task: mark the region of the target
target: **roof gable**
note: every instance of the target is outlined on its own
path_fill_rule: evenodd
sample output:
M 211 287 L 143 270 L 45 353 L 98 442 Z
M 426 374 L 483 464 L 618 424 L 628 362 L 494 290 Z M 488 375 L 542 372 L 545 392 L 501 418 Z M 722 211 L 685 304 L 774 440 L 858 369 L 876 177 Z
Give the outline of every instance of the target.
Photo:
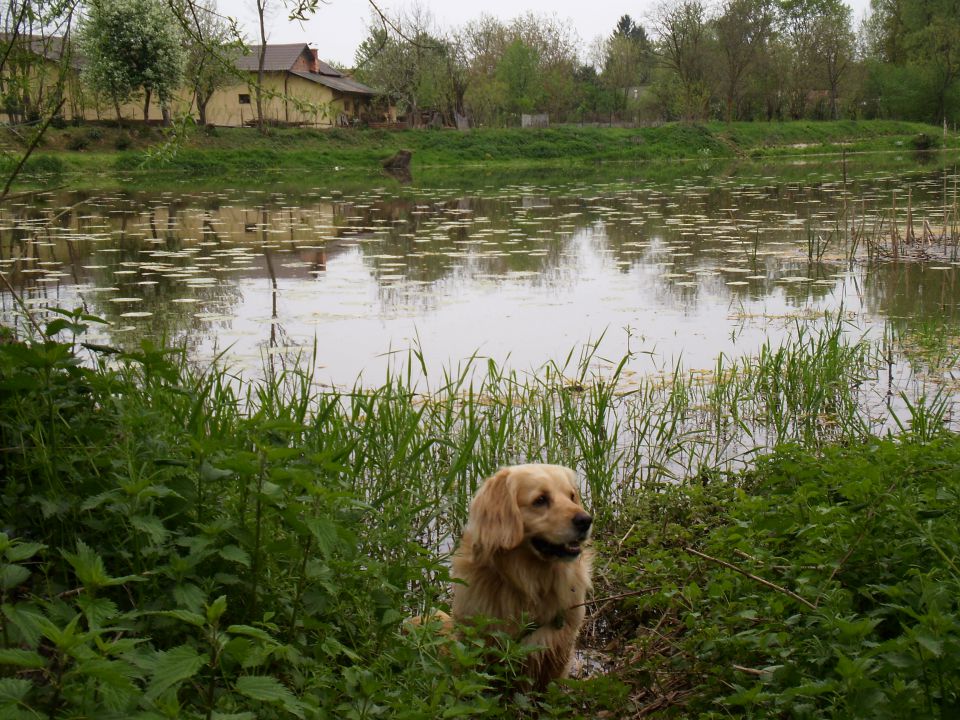
M 293 69 L 301 57 L 308 65 L 312 60 L 312 55 L 307 44 L 303 43 L 266 45 L 264 55 L 264 71 L 287 71 Z M 238 58 L 235 66 L 241 70 L 257 72 L 259 68 L 259 62 L 262 46 L 249 46 L 249 53 Z

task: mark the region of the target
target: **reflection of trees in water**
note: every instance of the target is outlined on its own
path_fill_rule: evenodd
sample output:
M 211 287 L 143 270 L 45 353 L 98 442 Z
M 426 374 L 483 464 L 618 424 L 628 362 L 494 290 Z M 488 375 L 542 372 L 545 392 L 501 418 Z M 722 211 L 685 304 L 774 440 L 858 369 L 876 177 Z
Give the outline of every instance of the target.
M 461 196 L 454 192 L 414 191 L 402 199 L 374 189 L 347 199 L 309 195 L 298 198 L 250 191 L 238 197 L 214 192 L 182 195 L 46 193 L 0 209 L 0 259 L 18 287 L 50 304 L 63 302 L 68 285 L 118 286 L 119 296 L 141 298 L 137 304 L 109 303 L 107 295 L 88 295 L 95 310 L 122 324 L 134 323 L 149 333 L 193 336 L 196 343 L 211 331 L 209 323 L 194 317 L 197 312 L 232 313 L 241 298 L 233 275 L 265 277 L 271 288 L 273 322 L 266 342 L 273 347 L 287 346 L 277 307 L 285 278 L 303 279 L 323 274 L 336 254 L 356 246 L 378 282 L 380 302 L 387 308 L 403 306 L 429 311 L 461 282 L 515 277 L 530 287 L 560 287 L 576 276 L 580 264 L 593 256 L 622 274 L 648 268 L 644 275 L 670 303 L 691 304 L 705 294 L 749 299 L 773 292 L 777 278 L 787 273 L 827 279 L 837 268 L 808 265 L 797 248 L 803 245 L 807 226 L 827 223 L 836 213 L 843 189 L 838 183 L 776 182 L 758 184 L 694 179 L 667 187 L 585 187 L 575 193 L 555 194 L 529 187 L 506 187 L 491 197 Z M 948 272 L 926 278 L 918 294 L 915 281 L 871 268 L 864 286 L 869 301 L 886 313 L 909 314 L 911 301 L 918 304 L 918 313 L 933 313 L 931 282 L 947 283 Z M 822 298 L 832 287 L 807 283 L 781 287 L 788 301 L 798 305 Z M 865 182 L 853 192 L 871 193 L 867 208 L 882 206 L 894 183 L 884 178 L 873 185 Z M 213 285 L 192 285 L 169 275 L 192 267 L 218 278 Z M 943 184 L 938 180 L 918 183 L 917 200 Z M 152 318 L 132 320 L 119 318 L 127 310 L 153 312 Z M 750 273 L 703 275 L 727 266 L 742 267 Z M 43 268 L 66 273 L 53 282 L 44 282 Z M 747 275 L 765 276 L 742 285 L 726 285 Z M 213 269 L 237 270 L 219 276 Z M 941 296 L 953 290 L 938 285 Z
M 863 303 L 870 313 L 890 318 L 896 323 L 908 326 L 914 323 L 925 323 L 932 319 L 960 327 L 960 308 L 958 304 L 958 283 L 956 267 L 946 270 L 934 270 L 928 265 L 910 262 L 870 264 L 864 271 L 862 286 Z

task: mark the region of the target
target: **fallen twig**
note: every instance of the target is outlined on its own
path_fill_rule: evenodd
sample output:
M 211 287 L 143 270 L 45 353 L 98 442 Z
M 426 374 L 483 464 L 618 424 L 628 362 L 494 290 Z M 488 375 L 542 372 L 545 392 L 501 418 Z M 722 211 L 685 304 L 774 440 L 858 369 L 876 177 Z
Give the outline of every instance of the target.
M 632 597 L 660 590 L 662 586 L 652 586 L 650 587 L 641 589 L 604 597 L 587 600 L 581 603 L 571 606 L 571 609 L 591 605 L 598 605 L 610 601 Z
M 796 600 L 811 609 L 816 610 L 817 606 L 794 592 L 790 590 L 764 579 L 750 573 L 732 564 L 705 554 L 685 545 L 684 550 L 689 553 L 732 570 L 756 582 Z

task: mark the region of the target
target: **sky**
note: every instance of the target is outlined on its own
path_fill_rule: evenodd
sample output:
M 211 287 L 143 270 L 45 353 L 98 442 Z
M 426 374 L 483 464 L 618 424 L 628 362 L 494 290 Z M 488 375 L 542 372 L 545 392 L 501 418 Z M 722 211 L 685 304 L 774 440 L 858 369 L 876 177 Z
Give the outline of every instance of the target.
M 640 23 L 659 4 L 659 0 L 513 0 L 484 0 L 475 3 L 468 0 L 419 0 L 420 5 L 430 11 L 438 28 L 445 29 L 462 25 L 485 13 L 506 21 L 530 11 L 538 14 L 555 15 L 561 20 L 569 20 L 579 35 L 583 55 L 593 38 L 609 35 L 622 15 L 627 14 Z M 366 36 L 371 22 L 371 6 L 367 0 L 321 0 L 316 15 L 307 23 L 292 22 L 288 20 L 281 0 L 267 0 L 268 14 L 268 44 L 303 42 L 316 47 L 320 58 L 347 66 L 353 66 L 355 50 Z M 216 0 L 221 12 L 237 19 L 249 42 L 260 44 L 255 0 Z M 378 6 L 388 14 L 411 7 L 413 0 L 376 0 Z M 869 0 L 846 0 L 853 10 L 855 28 L 869 4 Z

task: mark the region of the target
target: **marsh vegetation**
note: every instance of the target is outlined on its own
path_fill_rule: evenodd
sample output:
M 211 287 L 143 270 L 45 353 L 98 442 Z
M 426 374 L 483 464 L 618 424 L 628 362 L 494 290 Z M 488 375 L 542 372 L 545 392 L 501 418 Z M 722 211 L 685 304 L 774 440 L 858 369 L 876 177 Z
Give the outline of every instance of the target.
M 879 171 L 855 179 L 802 165 L 798 179 L 693 177 L 681 182 L 532 183 L 474 191 L 416 188 L 298 196 L 240 191 L 174 195 L 44 195 L 8 211 L 2 222 L 5 327 L 0 346 L 1 593 L 0 710 L 8 717 L 477 717 L 720 716 L 952 717 L 958 705 L 957 528 L 957 195 L 952 165 L 905 176 Z M 480 637 L 399 632 L 402 617 L 448 604 L 448 559 L 478 483 L 502 464 L 544 460 L 576 467 L 597 525 L 597 582 L 577 678 L 536 697 L 509 693 L 503 676 L 523 651 L 504 637 L 495 669 Z M 431 324 L 453 302 L 467 333 Z M 362 344 L 373 312 L 379 347 Z M 256 326 L 248 342 L 230 332 L 247 322 Z

